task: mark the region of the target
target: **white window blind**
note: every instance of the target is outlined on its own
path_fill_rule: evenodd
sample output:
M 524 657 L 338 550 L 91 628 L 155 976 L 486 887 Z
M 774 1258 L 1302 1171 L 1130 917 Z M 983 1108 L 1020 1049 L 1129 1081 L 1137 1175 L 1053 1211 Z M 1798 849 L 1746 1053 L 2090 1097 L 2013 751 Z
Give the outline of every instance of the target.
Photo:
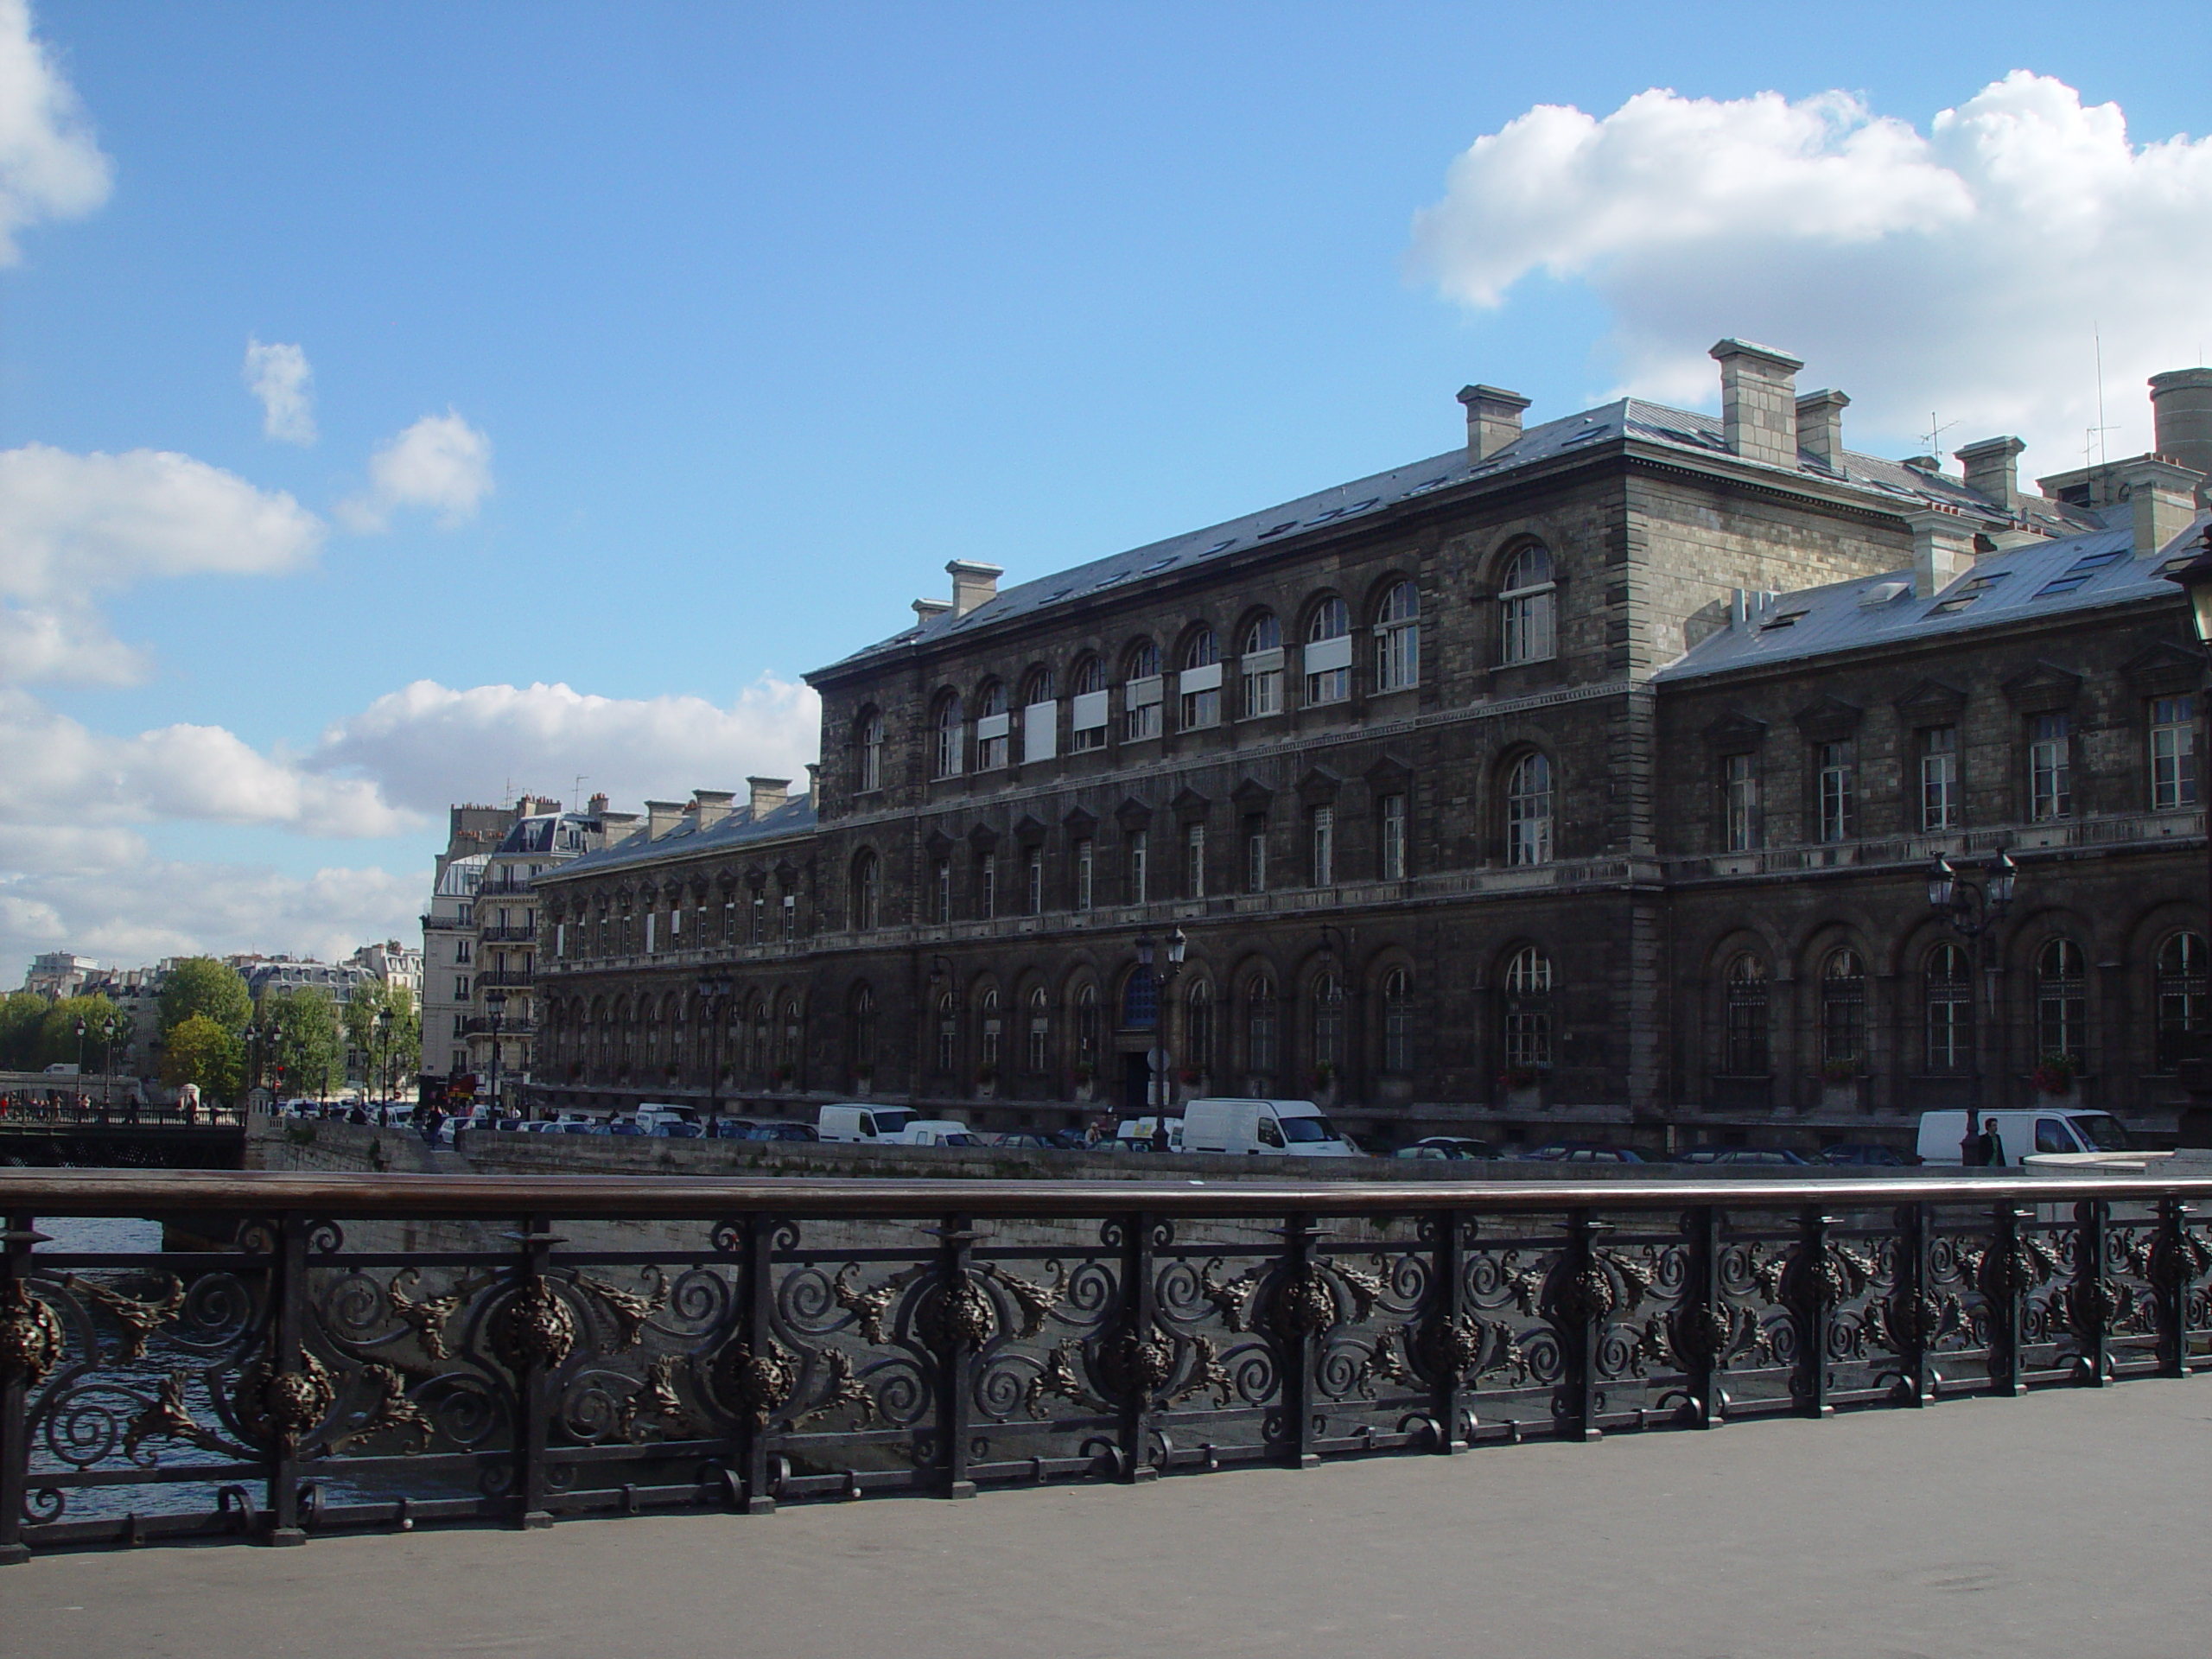
M 1057 701 L 1048 700 L 1029 705 L 1023 710 L 1024 755 L 1027 760 L 1034 761 L 1052 759 L 1056 753 L 1057 725 Z M 1103 721 L 1103 711 L 1102 707 L 1101 725 Z
M 976 720 L 976 734 L 978 740 L 990 740 L 1007 737 L 1010 730 L 1010 715 L 1002 713 L 981 716 Z
M 1304 648 L 1303 667 L 1310 674 L 1349 668 L 1352 661 L 1352 639 L 1347 635 L 1332 639 L 1308 643 Z
M 1109 720 L 1108 692 L 1101 690 L 1077 695 L 1071 701 L 1071 729 L 1078 731 L 1103 728 Z
M 1160 703 L 1163 698 L 1163 677 L 1156 675 L 1127 682 L 1124 688 L 1126 706 L 1135 708 Z
M 1179 676 L 1179 689 L 1185 694 L 1220 689 L 1223 680 L 1223 668 L 1220 663 L 1216 663 L 1183 670 Z
M 1274 648 L 1246 654 L 1239 659 L 1240 671 L 1248 674 L 1280 671 L 1284 666 L 1285 654 L 1283 648 Z M 1308 660 L 1312 660 L 1312 652 L 1319 646 L 1310 646 L 1308 650 Z

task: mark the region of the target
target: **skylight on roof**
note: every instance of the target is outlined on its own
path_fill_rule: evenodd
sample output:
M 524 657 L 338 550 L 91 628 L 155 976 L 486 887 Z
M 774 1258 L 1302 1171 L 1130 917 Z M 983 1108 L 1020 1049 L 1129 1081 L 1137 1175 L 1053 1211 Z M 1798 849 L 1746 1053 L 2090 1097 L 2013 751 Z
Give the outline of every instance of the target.
M 1260 538 L 1263 539 L 1274 537 L 1296 528 L 1299 521 L 1293 519 L 1277 524 L 1259 532 Z
M 1793 626 L 1802 618 L 1808 613 L 1809 607 L 1801 607 L 1779 613 L 1760 623 L 1761 632 L 1772 631 Z
M 2127 549 L 2118 548 L 2089 554 L 2078 559 L 2064 571 L 2037 591 L 2033 597 L 2039 598 L 2071 593 L 2086 584 L 2097 570 L 2126 557 Z
M 1230 537 L 1219 541 L 1204 550 L 1200 556 L 1209 556 L 1224 551 L 1236 544 L 1237 537 Z
M 1998 571 L 1974 576 L 1964 586 L 1941 601 L 1926 613 L 1926 619 L 1956 613 L 1969 607 L 1998 584 L 2009 578 L 2012 571 Z
M 1137 574 L 1141 575 L 1152 574 L 1166 569 L 1178 562 L 1179 556 L 1172 555 L 1154 561 L 1141 569 Z

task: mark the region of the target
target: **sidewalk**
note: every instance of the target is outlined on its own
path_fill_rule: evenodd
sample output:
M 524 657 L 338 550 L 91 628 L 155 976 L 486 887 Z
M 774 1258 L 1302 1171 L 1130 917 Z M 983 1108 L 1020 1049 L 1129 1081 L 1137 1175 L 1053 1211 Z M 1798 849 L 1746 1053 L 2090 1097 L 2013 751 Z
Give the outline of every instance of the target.
M 703 1516 L 566 1522 L 545 1533 L 480 1531 L 318 1540 L 300 1549 L 170 1548 L 45 1558 L 0 1571 L 0 1658 L 322 1659 L 484 1654 L 609 1659 L 657 1651 L 814 1659 L 956 1656 L 962 1659 L 1094 1659 L 1135 1654 L 1373 1659 L 1508 1655 L 1551 1659 L 1872 1659 L 2078 1654 L 2129 1659 L 2200 1655 L 2208 1637 L 2208 1502 L 2212 1500 L 2212 1377 L 1845 1417 L 1485 1450 L 1452 1459 L 1408 1457 L 1313 1470 L 1222 1472 L 1147 1484 L 988 1493 L 969 1503 L 887 1499 L 747 1517 Z

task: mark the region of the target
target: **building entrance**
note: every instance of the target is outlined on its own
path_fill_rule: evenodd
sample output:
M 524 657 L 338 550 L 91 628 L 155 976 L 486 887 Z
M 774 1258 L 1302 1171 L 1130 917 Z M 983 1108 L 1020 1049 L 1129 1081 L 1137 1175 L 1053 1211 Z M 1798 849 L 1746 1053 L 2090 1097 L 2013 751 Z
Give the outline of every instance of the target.
M 1125 1111 L 1133 1116 L 1142 1116 L 1150 1109 L 1151 1065 L 1148 1054 L 1140 1052 L 1124 1054 L 1124 1084 L 1122 1103 Z

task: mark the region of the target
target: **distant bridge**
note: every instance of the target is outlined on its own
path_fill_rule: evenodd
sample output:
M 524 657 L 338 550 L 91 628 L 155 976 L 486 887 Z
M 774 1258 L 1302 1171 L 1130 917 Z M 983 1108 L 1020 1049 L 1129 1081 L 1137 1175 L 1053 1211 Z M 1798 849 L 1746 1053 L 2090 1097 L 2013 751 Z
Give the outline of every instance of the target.
M 181 1123 L 130 1123 L 111 1120 L 105 1123 L 95 1121 L 75 1122 L 0 1121 L 0 1167 L 98 1167 L 235 1170 L 244 1167 L 245 1130 L 238 1125 L 190 1126 Z

